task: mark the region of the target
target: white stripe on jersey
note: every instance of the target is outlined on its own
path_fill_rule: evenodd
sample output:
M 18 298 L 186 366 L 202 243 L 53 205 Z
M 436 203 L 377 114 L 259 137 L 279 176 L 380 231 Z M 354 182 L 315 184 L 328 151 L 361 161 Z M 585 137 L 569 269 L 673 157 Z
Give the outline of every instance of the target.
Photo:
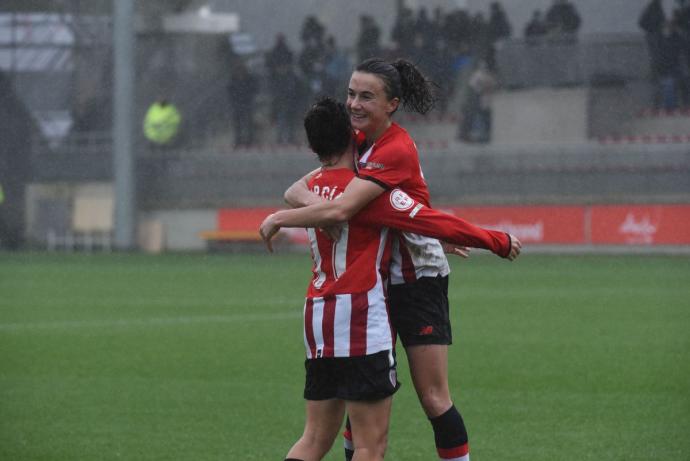
M 367 321 L 365 334 L 366 340 L 366 349 L 364 353 L 368 355 L 393 348 L 393 340 L 386 302 L 385 293 L 385 285 L 387 281 L 382 279 L 380 271 L 381 263 L 387 242 L 388 229 L 384 228 L 381 232 L 376 260 L 376 282 L 373 288 L 367 292 Z M 351 350 L 352 294 L 337 294 L 334 300 L 334 312 L 333 325 L 328 325 L 333 331 L 333 356 L 338 357 L 350 356 Z M 323 329 L 325 302 L 324 297 L 314 297 L 312 301 L 312 318 L 311 325 L 305 325 L 305 329 L 310 328 L 313 335 L 316 352 L 316 357 L 312 355 L 307 337 L 307 331 L 304 332 L 304 341 L 308 358 L 320 358 L 324 352 L 325 342 Z M 305 315 L 308 304 L 308 300 L 305 304 Z
M 346 257 L 347 255 L 349 231 L 349 226 L 346 224 L 341 227 L 341 234 L 339 240 L 333 246 L 332 260 L 334 277 L 337 279 L 346 271 L 347 267 Z
M 324 346 L 323 329 L 322 331 L 324 306 L 324 298 L 313 298 L 313 308 L 312 329 L 316 346 L 316 358 L 321 357 Z
M 391 327 L 385 303 L 383 299 L 383 285 L 378 283 L 367 294 L 369 304 L 367 312 L 366 347 L 365 355 L 372 354 L 393 348 L 393 340 L 391 332 Z M 333 335 L 333 357 L 346 357 L 351 356 L 350 344 L 351 332 L 350 328 L 352 309 L 350 294 L 335 295 Z M 307 358 L 322 358 L 325 345 L 323 330 L 324 298 L 312 298 L 313 306 L 313 315 L 311 325 L 311 329 L 314 337 L 316 356 L 313 356 L 307 338 L 306 329 L 303 335 Z
M 322 264 L 322 258 L 319 251 L 318 247 L 318 243 L 316 237 L 316 230 L 313 228 L 309 228 L 307 229 L 314 265 L 314 270 L 318 274 L 315 280 L 313 280 L 313 284 L 316 288 L 320 288 L 326 280 L 326 275 L 323 271 L 321 266 Z
M 343 355 L 349 355 L 350 347 L 350 331 L 352 307 L 351 302 L 351 295 L 347 294 L 348 295 L 336 295 L 336 306 L 334 320 L 334 324 L 338 326 L 334 330 L 334 355 L 339 356 L 341 351 L 348 351 Z
M 380 351 L 386 349 L 389 343 L 392 349 L 393 341 L 388 313 L 386 306 L 385 287 L 386 281 L 382 279 L 380 270 L 381 262 L 386 245 L 389 231 L 388 227 L 381 230 L 376 263 L 376 272 L 377 280 L 375 286 L 367 293 L 368 301 L 370 307 L 368 311 L 368 325 L 377 326 L 374 328 L 367 328 L 367 354 L 372 354 Z
M 375 144 L 374 142 L 365 153 L 361 155 L 359 159 L 359 163 L 366 163 L 369 157 L 372 154 Z

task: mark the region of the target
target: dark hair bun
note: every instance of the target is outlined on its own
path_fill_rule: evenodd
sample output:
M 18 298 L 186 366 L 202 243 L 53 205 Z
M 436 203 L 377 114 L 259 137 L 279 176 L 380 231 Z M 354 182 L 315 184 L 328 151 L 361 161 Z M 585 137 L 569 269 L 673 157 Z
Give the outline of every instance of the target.
M 337 155 L 342 154 L 352 141 L 352 129 L 349 116 L 344 105 L 331 97 L 321 97 L 313 104 L 306 114 L 304 120 L 304 126 L 310 148 L 316 153 L 321 161 L 326 161 Z

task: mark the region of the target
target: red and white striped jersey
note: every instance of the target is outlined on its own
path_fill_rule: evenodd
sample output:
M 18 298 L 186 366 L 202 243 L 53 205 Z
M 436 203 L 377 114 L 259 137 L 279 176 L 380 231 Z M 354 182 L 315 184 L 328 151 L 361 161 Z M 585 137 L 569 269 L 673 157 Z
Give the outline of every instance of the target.
M 340 238 L 337 242 L 332 241 L 318 229 L 308 229 L 313 263 L 313 277 L 308 289 L 304 310 L 304 337 L 308 358 L 357 356 L 366 355 L 393 348 L 393 335 L 389 319 L 386 292 L 391 243 L 388 228 L 363 225 L 352 220 L 343 226 Z M 327 199 L 336 200 L 354 176 L 353 171 L 346 169 L 322 170 L 309 180 L 309 189 Z
M 415 200 L 428 207 L 430 206 L 430 195 L 421 169 L 416 145 L 405 129 L 394 122 L 371 147 L 361 155 L 357 164 L 359 176 L 373 181 L 387 189 L 401 188 Z M 450 269 L 443 248 L 438 240 L 408 232 L 401 232 L 394 240 L 391 267 L 391 283 L 398 284 L 414 281 L 421 277 L 427 276 L 434 277 L 438 275 L 444 276 L 450 274 Z
M 511 247 L 509 234 L 480 228 L 457 217 L 434 210 L 415 200 L 399 188 L 379 196 L 358 213 L 344 226 L 339 242 L 333 242 L 319 230 L 308 229 L 313 261 L 313 278 L 308 289 L 304 312 L 304 337 L 308 358 L 367 355 L 392 348 L 394 338 L 389 321 L 386 294 L 386 282 L 390 260 L 390 247 L 389 228 L 421 233 L 460 245 L 489 249 L 500 256 L 507 256 Z M 354 172 L 347 169 L 323 170 L 312 177 L 309 183 L 310 190 L 328 199 L 336 199 L 354 177 Z

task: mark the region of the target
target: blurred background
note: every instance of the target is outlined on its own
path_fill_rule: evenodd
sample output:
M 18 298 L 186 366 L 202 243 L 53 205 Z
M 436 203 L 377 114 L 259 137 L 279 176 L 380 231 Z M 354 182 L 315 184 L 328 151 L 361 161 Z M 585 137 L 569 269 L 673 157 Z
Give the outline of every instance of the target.
M 4 0 L 0 5 L 0 248 L 80 251 L 139 250 L 152 252 L 199 250 L 256 241 L 259 221 L 282 203 L 282 193 L 292 182 L 318 165 L 304 142 L 300 119 L 314 97 L 325 94 L 344 100 L 352 67 L 370 56 L 411 59 L 438 85 L 438 106 L 426 116 L 398 113 L 395 119 L 414 136 L 435 205 L 485 226 L 511 231 L 532 247 L 674 251 L 690 246 L 690 2 L 679 0 L 525 0 L 520 2 L 413 0 L 293 0 L 289 2 L 214 0 Z M 299 245 L 304 236 L 292 232 L 285 240 Z

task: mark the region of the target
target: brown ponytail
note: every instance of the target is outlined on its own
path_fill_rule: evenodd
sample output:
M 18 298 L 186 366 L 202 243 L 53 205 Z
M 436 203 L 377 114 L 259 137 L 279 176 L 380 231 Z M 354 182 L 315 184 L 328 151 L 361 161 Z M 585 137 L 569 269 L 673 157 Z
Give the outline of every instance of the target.
M 435 84 L 428 79 L 413 63 L 403 59 L 398 59 L 391 63 L 379 58 L 370 58 L 359 64 L 355 69 L 357 71 L 374 74 L 382 79 L 388 99 L 399 98 L 404 108 L 421 114 L 425 114 L 434 107 L 436 99 L 434 92 Z

